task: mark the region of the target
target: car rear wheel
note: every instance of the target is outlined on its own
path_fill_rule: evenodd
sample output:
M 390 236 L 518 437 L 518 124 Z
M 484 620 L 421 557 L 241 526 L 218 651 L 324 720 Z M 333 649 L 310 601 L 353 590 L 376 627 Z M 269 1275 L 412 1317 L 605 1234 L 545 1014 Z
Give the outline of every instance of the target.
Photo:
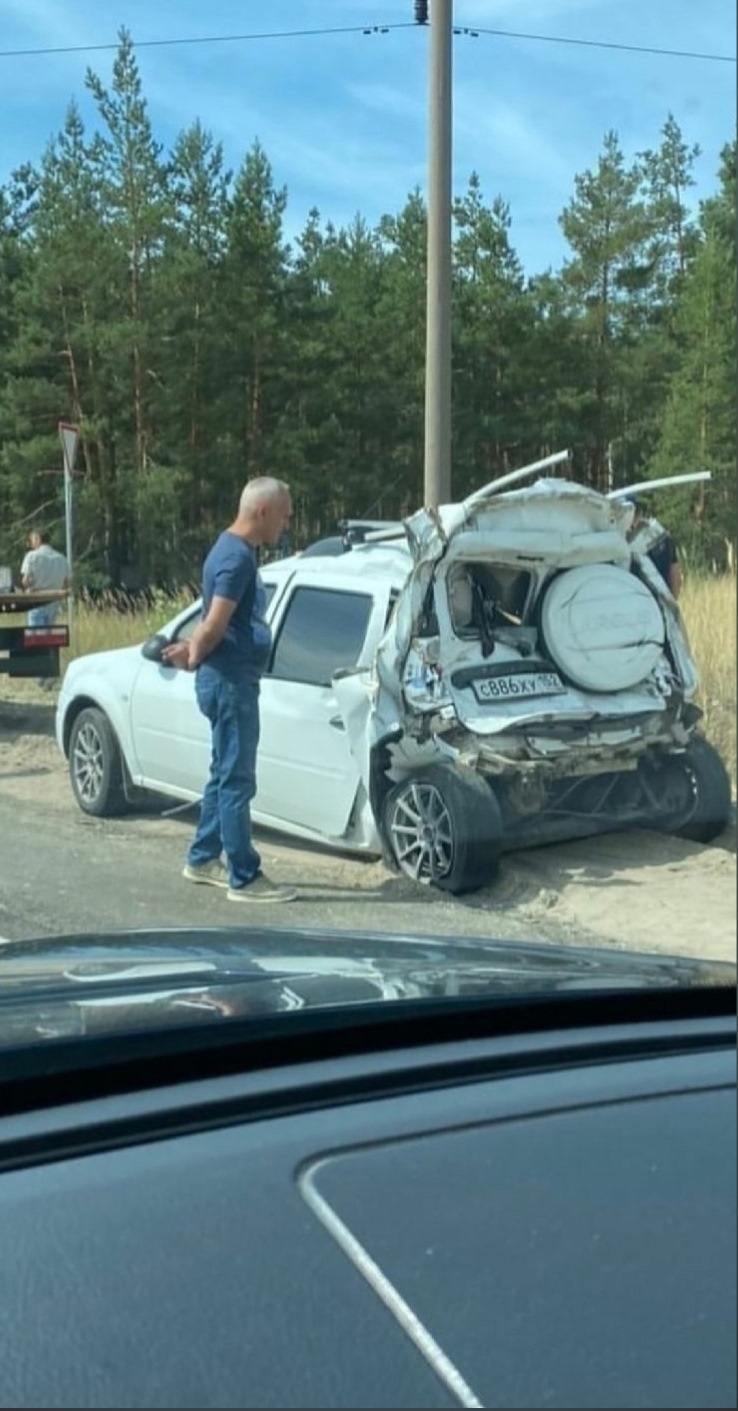
M 669 756 L 657 769 L 644 777 L 645 786 L 658 812 L 657 826 L 664 831 L 699 843 L 709 843 L 723 832 L 729 821 L 731 810 L 731 787 L 729 775 L 718 752 L 704 737 L 694 735 L 683 754 Z
M 387 796 L 384 812 L 385 832 L 393 860 L 403 873 L 414 880 L 453 893 L 471 891 L 491 880 L 499 865 L 502 834 L 502 818 L 499 805 L 489 785 L 472 771 L 439 764 L 410 776 L 394 786 Z
M 87 707 L 80 712 L 72 726 L 69 751 L 69 771 L 73 791 L 80 808 L 86 813 L 96 817 L 113 816 L 126 812 L 127 803 L 124 788 L 124 766 L 118 741 L 106 715 L 98 707 Z

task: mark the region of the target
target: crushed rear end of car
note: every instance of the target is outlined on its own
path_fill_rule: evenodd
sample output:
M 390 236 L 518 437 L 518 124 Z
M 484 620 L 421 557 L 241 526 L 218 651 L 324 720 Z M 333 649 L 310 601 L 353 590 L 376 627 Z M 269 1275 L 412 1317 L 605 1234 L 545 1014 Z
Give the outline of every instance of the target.
M 618 500 L 563 479 L 550 478 L 523 489 L 485 490 L 461 504 L 419 512 L 405 523 L 413 566 L 374 661 L 362 761 L 377 822 L 392 859 L 410 875 L 453 891 L 469 890 L 491 877 L 500 854 L 507 849 L 633 826 L 654 826 L 707 842 L 723 829 L 731 806 L 728 776 L 711 746 L 696 733 L 698 673 L 677 604 L 646 554 L 628 541 L 632 509 Z

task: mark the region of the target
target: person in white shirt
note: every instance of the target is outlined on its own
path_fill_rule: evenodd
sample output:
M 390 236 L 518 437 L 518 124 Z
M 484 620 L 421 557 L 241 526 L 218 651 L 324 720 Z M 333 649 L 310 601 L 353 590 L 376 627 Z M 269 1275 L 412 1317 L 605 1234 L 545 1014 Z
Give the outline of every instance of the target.
M 66 557 L 51 546 L 48 533 L 41 530 L 34 530 L 29 534 L 28 543 L 29 547 L 21 566 L 21 582 L 24 589 L 30 591 L 61 591 L 70 587 L 70 569 Z M 50 626 L 57 618 L 61 608 L 61 601 L 31 609 L 28 618 L 29 626 Z

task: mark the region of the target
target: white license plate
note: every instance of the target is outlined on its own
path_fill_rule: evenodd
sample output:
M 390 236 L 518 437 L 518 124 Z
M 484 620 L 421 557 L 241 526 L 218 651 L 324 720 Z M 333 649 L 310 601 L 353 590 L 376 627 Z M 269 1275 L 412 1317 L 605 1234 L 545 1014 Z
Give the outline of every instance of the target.
M 566 693 L 566 687 L 556 672 L 536 672 L 523 674 L 513 674 L 477 680 L 472 683 L 477 699 L 481 702 L 496 702 L 562 694 Z

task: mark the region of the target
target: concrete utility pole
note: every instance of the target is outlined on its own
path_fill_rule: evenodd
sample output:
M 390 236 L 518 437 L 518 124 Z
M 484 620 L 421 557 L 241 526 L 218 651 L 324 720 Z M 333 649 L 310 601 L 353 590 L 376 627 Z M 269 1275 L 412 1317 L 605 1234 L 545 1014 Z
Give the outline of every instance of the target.
M 451 314 L 452 268 L 451 236 L 452 222 L 452 76 L 453 0 L 430 0 L 429 133 L 426 362 L 425 391 L 424 496 L 426 506 L 437 507 L 451 499 Z

